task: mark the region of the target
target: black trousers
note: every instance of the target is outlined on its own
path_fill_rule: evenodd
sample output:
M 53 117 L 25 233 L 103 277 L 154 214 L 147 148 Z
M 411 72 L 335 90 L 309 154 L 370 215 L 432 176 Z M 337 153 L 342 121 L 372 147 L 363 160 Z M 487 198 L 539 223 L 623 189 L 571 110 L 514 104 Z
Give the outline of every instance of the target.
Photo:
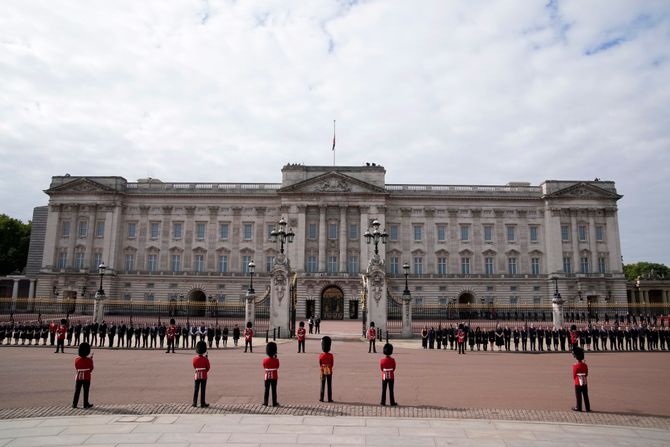
M 171 350 L 173 354 L 175 351 L 175 340 L 173 339 L 168 339 L 167 342 L 167 350 L 166 352 L 170 353 L 170 349 Z
M 263 404 L 267 406 L 268 404 L 268 400 L 269 396 L 270 388 L 272 389 L 272 400 L 273 406 L 278 405 L 277 400 L 277 390 L 276 392 L 277 384 L 277 379 L 265 379 L 264 399 Z
M 396 404 L 394 396 L 394 380 L 383 380 L 382 383 L 382 387 L 381 404 L 384 405 L 386 404 L 386 392 L 388 386 L 389 393 L 390 405 L 395 405 Z
M 64 344 L 65 340 L 63 339 L 59 339 L 58 341 L 57 339 L 56 352 L 55 350 L 56 354 L 59 350 L 59 348 L 61 352 L 64 353 Z
M 301 340 L 299 341 L 298 342 L 298 353 L 302 352 L 301 351 L 301 349 L 304 354 L 305 352 L 305 340 Z
M 332 374 L 328 375 L 326 375 L 322 376 L 321 380 L 320 395 L 320 401 L 324 401 L 324 389 L 327 383 L 327 390 L 328 402 L 332 402 Z
M 588 390 L 587 385 L 579 386 L 580 385 L 575 385 L 576 404 L 576 408 L 580 411 L 582 410 L 582 398 L 584 401 L 584 408 L 587 412 L 590 411 L 590 404 L 588 394 Z
M 207 379 L 196 379 L 194 382 L 194 387 L 193 404 L 197 406 L 198 390 L 200 390 L 200 400 L 201 406 L 206 404 L 206 397 L 205 399 L 206 391 L 206 387 Z
M 372 352 L 376 353 L 376 340 L 374 339 L 370 340 L 369 341 L 369 353 Z
M 245 340 L 245 351 L 243 352 L 247 352 L 247 347 L 251 353 L 252 352 L 253 352 L 252 340 Z
M 464 342 L 462 343 L 458 343 L 458 354 L 465 354 L 465 344 Z
M 77 406 L 78 404 L 81 389 L 83 388 L 84 393 L 83 394 L 83 400 L 84 406 L 90 405 L 89 398 L 90 380 L 76 380 L 76 385 L 75 392 L 73 400 L 73 406 Z

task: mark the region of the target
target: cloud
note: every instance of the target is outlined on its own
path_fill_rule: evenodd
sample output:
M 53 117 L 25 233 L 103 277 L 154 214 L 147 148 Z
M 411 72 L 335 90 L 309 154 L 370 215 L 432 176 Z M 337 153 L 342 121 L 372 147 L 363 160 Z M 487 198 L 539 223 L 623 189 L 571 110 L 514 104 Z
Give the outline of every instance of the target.
M 670 26 L 668 2 L 595 1 L 505 2 L 262 1 L 90 2 L 43 3 L 19 0 L 5 4 L 0 19 L 0 156 L 4 174 L 0 181 L 0 211 L 28 220 L 34 207 L 46 203 L 45 189 L 52 175 L 121 175 L 130 180 L 150 176 L 169 181 L 280 181 L 280 169 L 285 163 L 332 164 L 332 120 L 337 119 L 337 164 L 360 165 L 367 161 L 384 164 L 388 183 L 495 184 L 524 180 L 537 184 L 546 179 L 612 179 L 625 197 L 619 202 L 623 252 L 627 261 L 646 259 L 668 263 L 670 213 L 667 197 L 670 96 L 668 59 Z

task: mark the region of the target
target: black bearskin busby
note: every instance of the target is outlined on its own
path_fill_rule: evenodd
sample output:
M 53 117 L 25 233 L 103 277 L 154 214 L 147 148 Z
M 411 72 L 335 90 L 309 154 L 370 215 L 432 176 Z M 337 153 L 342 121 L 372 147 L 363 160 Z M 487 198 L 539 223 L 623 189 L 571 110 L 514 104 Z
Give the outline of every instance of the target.
M 246 327 L 248 328 L 252 328 L 252 324 L 249 320 L 249 322 L 247 322 Z
M 373 322 L 371 322 L 370 325 L 370 327 L 375 327 L 375 323 Z
M 170 321 L 170 325 L 175 325 L 176 323 L 175 319 L 173 318 L 171 318 Z
M 300 321 L 299 323 L 299 327 L 303 328 L 305 325 L 304 321 Z
M 78 352 L 79 357 L 86 357 L 90 354 L 91 348 L 90 344 L 86 342 L 83 342 L 79 345 Z
M 584 350 L 581 348 L 577 346 L 573 349 L 573 356 L 579 361 L 583 361 L 584 359 Z
M 576 325 L 574 323 L 572 326 L 571 324 L 570 330 L 572 331 L 576 331 L 577 329 Z
M 277 346 L 275 342 L 269 342 L 266 346 L 266 353 L 268 357 L 275 357 L 277 353 Z
M 207 345 L 205 341 L 199 341 L 196 345 L 196 353 L 200 355 L 204 355 L 207 351 Z
M 63 325 L 67 325 L 67 320 L 65 319 L 61 319 L 61 324 Z
M 322 351 L 325 353 L 329 353 L 331 349 L 332 341 L 330 337 L 328 336 L 324 336 L 321 341 Z
M 383 354 L 387 356 L 391 356 L 393 353 L 393 345 L 386 343 L 383 348 Z

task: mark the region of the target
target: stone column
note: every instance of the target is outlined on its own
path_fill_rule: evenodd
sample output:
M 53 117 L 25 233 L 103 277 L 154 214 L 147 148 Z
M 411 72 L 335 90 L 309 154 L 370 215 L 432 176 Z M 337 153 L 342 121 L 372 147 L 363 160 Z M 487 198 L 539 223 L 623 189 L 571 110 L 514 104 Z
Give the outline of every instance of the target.
M 15 278 L 13 278 L 13 281 L 12 298 L 14 302 L 18 297 L 19 283 L 19 279 Z
M 339 236 L 339 272 L 347 272 L 347 249 L 346 251 L 347 243 L 347 232 L 346 213 L 347 209 L 346 206 L 340 206 L 340 219 L 339 223 L 340 227 Z
M 253 326 L 255 319 L 255 294 L 253 290 L 248 290 L 245 296 L 245 319 L 244 328 L 247 322 L 251 322 Z
M 276 328 L 281 328 L 281 333 L 285 334 L 289 337 L 290 317 L 290 267 L 286 255 L 280 253 L 275 259 L 275 263 L 271 271 L 270 317 L 270 321 L 269 330 L 271 331 Z
M 104 319 L 105 312 L 104 311 L 104 303 L 106 296 L 98 291 L 94 297 L 94 310 L 93 314 L 94 322 L 101 323 Z
M 402 338 L 412 338 L 412 326 L 411 303 L 411 294 L 406 294 L 408 295 L 402 294 L 402 313 L 403 317 L 402 324 Z
M 30 279 L 30 281 L 28 297 L 31 299 L 35 298 L 35 291 L 36 279 Z
M 327 238 L 326 221 L 326 215 L 327 209 L 324 205 L 319 208 L 319 245 L 318 264 L 319 272 L 323 272 L 327 271 L 326 264 L 326 242 Z
M 554 329 L 559 329 L 563 326 L 564 322 L 564 318 L 563 309 L 564 299 L 555 299 L 555 297 L 552 301 L 552 305 L 553 323 Z
M 368 212 L 369 208 L 365 206 L 361 206 L 360 209 L 360 248 L 360 263 L 361 269 L 368 264 L 368 247 L 366 242 L 363 237 L 363 235 L 370 225 Z
M 369 265 L 367 272 L 368 295 L 367 302 L 367 321 L 368 325 L 373 321 L 377 328 L 381 328 L 385 332 L 387 329 L 387 287 L 386 276 L 380 259 L 373 257 Z

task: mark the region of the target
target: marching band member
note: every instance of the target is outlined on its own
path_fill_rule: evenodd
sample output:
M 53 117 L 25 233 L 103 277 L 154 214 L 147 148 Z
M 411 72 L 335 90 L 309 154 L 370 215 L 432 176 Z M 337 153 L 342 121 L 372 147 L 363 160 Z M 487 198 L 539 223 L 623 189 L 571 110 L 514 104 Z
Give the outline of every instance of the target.
M 382 386 L 381 405 L 386 406 L 386 390 L 388 386 L 389 391 L 390 405 L 397 406 L 394 395 L 394 373 L 396 369 L 396 362 L 391 356 L 393 352 L 393 346 L 387 342 L 382 349 L 385 357 L 380 360 L 380 369 L 382 373 Z
M 253 338 L 253 333 L 252 324 L 249 320 L 249 322 L 247 322 L 246 327 L 244 331 L 245 349 L 245 354 L 247 351 L 247 347 L 251 353 L 253 352 L 253 348 L 252 344 Z
M 369 328 L 367 332 L 367 336 L 369 343 L 369 349 L 368 353 L 372 352 L 376 353 L 376 339 L 377 333 L 374 322 L 371 322 Z
M 200 403 L 202 408 L 206 408 L 210 405 L 206 403 L 206 387 L 208 372 L 210 369 L 210 363 L 206 355 L 207 349 L 207 344 L 203 341 L 199 341 L 196 346 L 196 351 L 197 355 L 192 359 L 192 363 L 195 370 L 194 383 L 193 407 L 197 407 L 198 390 L 200 390 Z
M 300 353 L 302 347 L 302 352 L 305 353 L 305 343 L 306 333 L 304 321 L 300 321 L 299 325 L 299 329 L 297 331 L 298 349 L 298 353 Z
M 79 345 L 78 352 L 78 357 L 76 358 L 74 363 L 76 371 L 76 377 L 75 375 L 76 385 L 72 407 L 77 408 L 81 389 L 84 389 L 83 398 L 84 408 L 90 408 L 93 406 L 89 401 L 89 394 L 91 378 L 91 372 L 94 370 L 93 355 L 89 358 L 88 356 L 91 350 L 89 343 L 84 342 Z
M 332 371 L 334 363 L 334 359 L 333 354 L 330 353 L 332 341 L 330 337 L 324 336 L 322 339 L 322 349 L 323 353 L 319 355 L 320 377 L 321 379 L 320 396 L 319 402 L 324 402 L 324 390 L 326 383 L 328 390 L 328 402 L 333 402 L 332 397 Z
M 280 406 L 277 400 L 277 390 L 278 371 L 280 363 L 277 357 L 277 345 L 273 342 L 269 342 L 266 346 L 266 351 L 267 357 L 263 360 L 262 365 L 264 369 L 264 398 L 263 405 L 268 406 L 269 395 L 270 387 L 272 390 L 272 407 Z

